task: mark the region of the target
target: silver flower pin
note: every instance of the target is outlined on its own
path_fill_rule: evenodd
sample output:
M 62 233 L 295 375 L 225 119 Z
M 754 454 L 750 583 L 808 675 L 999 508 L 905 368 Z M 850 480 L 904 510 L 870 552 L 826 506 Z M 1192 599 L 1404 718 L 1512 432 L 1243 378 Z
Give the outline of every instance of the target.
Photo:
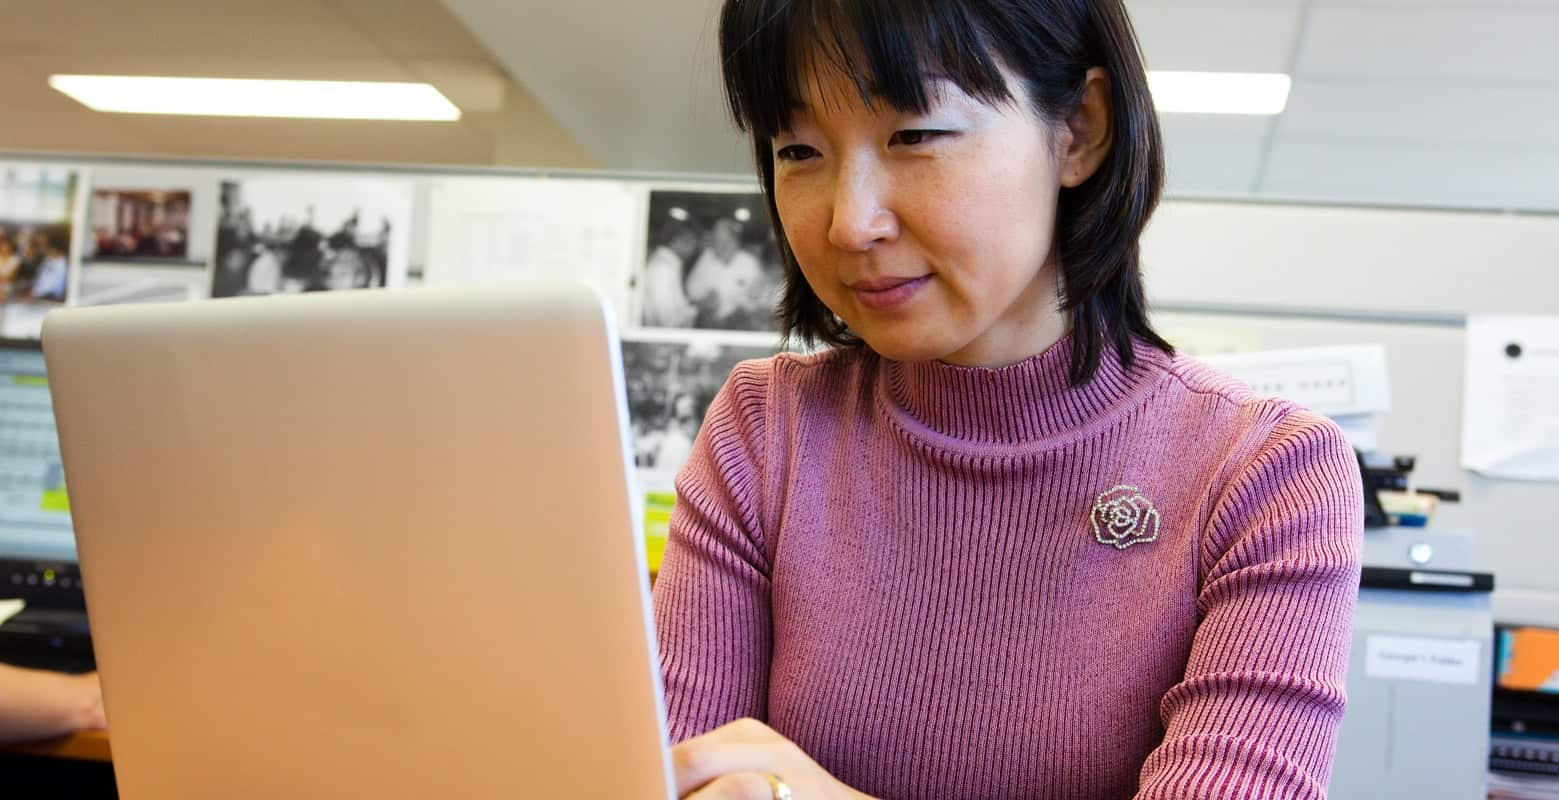
M 1135 486 L 1119 485 L 1099 495 L 1092 509 L 1091 520 L 1097 542 L 1123 550 L 1133 545 L 1157 540 L 1159 525 L 1159 514 L 1150 501 Z

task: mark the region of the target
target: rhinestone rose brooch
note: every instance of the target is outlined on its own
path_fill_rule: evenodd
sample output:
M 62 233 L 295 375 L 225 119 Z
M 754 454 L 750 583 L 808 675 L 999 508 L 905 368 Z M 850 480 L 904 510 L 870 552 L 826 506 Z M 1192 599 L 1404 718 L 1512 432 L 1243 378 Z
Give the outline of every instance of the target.
M 1091 520 L 1097 542 L 1123 550 L 1134 545 L 1156 540 L 1159 528 L 1159 514 L 1150 501 L 1135 486 L 1121 485 L 1112 488 L 1098 496 L 1092 509 Z

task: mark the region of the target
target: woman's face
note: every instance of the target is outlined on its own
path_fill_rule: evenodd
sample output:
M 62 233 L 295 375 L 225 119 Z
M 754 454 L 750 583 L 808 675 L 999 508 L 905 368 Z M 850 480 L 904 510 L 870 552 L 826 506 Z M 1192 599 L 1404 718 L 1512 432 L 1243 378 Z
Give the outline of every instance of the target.
M 1064 323 L 1058 311 L 1054 266 L 1049 263 L 1060 182 L 1055 135 L 1022 97 L 994 107 L 966 95 L 945 79 L 930 85 L 931 109 L 921 116 L 898 112 L 883 101 L 868 109 L 849 80 L 837 74 L 809 76 L 804 106 L 792 118 L 791 129 L 775 137 L 775 199 L 786 236 L 805 277 L 815 294 L 874 350 L 888 358 L 907 361 L 937 359 L 964 365 L 999 366 L 1031 356 L 1060 335 L 1045 335 Z M 1017 95 L 1021 83 L 1005 75 Z

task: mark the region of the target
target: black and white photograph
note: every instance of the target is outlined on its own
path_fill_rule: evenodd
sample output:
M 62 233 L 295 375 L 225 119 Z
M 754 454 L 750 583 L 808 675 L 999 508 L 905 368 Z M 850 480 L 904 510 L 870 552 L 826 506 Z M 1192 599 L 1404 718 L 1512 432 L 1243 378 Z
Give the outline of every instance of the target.
M 182 261 L 188 257 L 191 192 L 187 189 L 94 189 L 89 210 L 89 227 L 92 233 L 88 256 L 95 260 L 132 263 Z
M 774 310 L 782 292 L 783 270 L 762 195 L 755 192 L 651 191 L 648 209 L 646 261 L 639 281 L 641 324 L 646 327 L 692 328 L 717 330 L 776 331 Z
M 679 470 L 687 458 L 709 406 L 737 363 L 744 360 L 769 357 L 776 352 L 776 348 L 753 345 L 734 345 L 700 339 L 691 341 L 622 341 L 622 352 L 636 465 L 642 469 L 668 473 Z
M 221 297 L 398 286 L 404 281 L 412 199 L 408 187 L 391 182 L 289 178 L 223 182 L 220 191 L 220 204 L 210 296 Z

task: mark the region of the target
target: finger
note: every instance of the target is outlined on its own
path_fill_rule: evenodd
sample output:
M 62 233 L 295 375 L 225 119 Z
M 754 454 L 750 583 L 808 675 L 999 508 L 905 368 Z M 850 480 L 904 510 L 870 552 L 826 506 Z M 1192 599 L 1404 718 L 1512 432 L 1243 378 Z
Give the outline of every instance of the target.
M 678 794 L 683 795 L 728 775 L 743 773 L 783 773 L 782 760 L 783 754 L 773 745 L 711 739 L 703 741 L 690 740 L 674 747 L 671 753 Z
M 748 717 L 737 719 L 692 740 L 709 739 L 718 739 L 727 741 L 756 743 L 778 741 L 783 741 L 783 737 L 766 724 L 756 719 Z
M 773 800 L 774 796 L 772 785 L 764 773 L 744 772 L 724 775 L 709 783 L 691 794 L 683 795 L 683 800 Z

